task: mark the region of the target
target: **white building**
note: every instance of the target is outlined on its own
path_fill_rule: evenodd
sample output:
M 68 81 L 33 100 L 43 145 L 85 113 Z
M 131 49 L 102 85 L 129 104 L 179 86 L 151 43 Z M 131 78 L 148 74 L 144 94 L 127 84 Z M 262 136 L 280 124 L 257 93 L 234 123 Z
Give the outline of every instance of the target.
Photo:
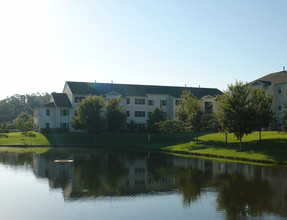
M 283 115 L 284 109 L 284 105 L 287 105 L 287 73 L 284 67 L 283 71 L 269 74 L 258 79 L 250 83 L 251 88 L 257 89 L 261 89 L 268 93 L 272 95 L 273 99 L 272 104 L 272 110 L 275 114 L 276 116 L 276 120 L 274 120 L 271 124 L 271 130 L 280 130 L 282 127 L 282 122 L 284 114 Z
M 181 100 L 180 96 L 184 90 L 189 90 L 198 98 L 202 100 L 204 109 L 209 111 L 214 112 L 213 102 L 215 101 L 215 96 L 221 94 L 221 90 L 210 88 L 199 88 L 181 87 L 163 86 L 141 85 L 118 84 L 108 83 L 102 83 L 70 82 L 66 82 L 62 93 L 52 93 L 50 102 L 43 106 L 39 107 L 34 110 L 34 121 L 35 125 L 38 129 L 45 128 L 66 128 L 73 132 L 74 130 L 71 124 L 73 120 L 71 116 L 76 116 L 76 110 L 80 101 L 90 95 L 102 95 L 105 97 L 106 101 L 111 98 L 121 97 L 121 102 L 126 112 L 127 118 L 127 128 L 132 120 L 134 121 L 136 129 L 140 129 L 145 128 L 150 113 L 157 107 L 161 109 L 166 115 L 167 119 L 174 119 Z

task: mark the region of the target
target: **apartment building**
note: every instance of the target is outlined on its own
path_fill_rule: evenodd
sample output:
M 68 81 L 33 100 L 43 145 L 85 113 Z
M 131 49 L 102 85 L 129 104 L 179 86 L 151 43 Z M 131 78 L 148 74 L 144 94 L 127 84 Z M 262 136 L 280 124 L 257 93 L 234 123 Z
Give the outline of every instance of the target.
M 276 118 L 271 124 L 269 129 L 274 130 L 281 130 L 282 128 L 283 119 L 284 115 L 284 106 L 287 105 L 287 73 L 283 67 L 283 71 L 269 74 L 258 79 L 250 83 L 250 87 L 256 89 L 261 89 L 268 93 L 272 95 L 273 99 L 272 104 L 272 110 L 275 114 Z
M 196 97 L 202 101 L 204 110 L 208 108 L 209 111 L 214 112 L 213 104 L 215 100 L 215 96 L 221 94 L 220 90 L 212 88 L 177 87 L 171 86 L 136 85 L 128 84 L 101 83 L 95 82 L 91 83 L 85 82 L 66 82 L 62 93 L 52 93 L 50 102 L 34 110 L 34 121 L 35 127 L 39 130 L 42 128 L 66 128 L 73 132 L 75 130 L 71 125 L 73 121 L 72 116 L 77 116 L 76 111 L 79 105 L 80 101 L 88 96 L 99 95 L 103 95 L 106 101 L 111 98 L 121 97 L 121 104 L 123 105 L 127 118 L 127 130 L 131 121 L 134 121 L 136 129 L 142 129 L 146 128 L 146 124 L 150 114 L 157 107 L 163 111 L 168 119 L 174 119 L 175 117 L 181 101 L 181 95 L 184 90 L 190 90 Z

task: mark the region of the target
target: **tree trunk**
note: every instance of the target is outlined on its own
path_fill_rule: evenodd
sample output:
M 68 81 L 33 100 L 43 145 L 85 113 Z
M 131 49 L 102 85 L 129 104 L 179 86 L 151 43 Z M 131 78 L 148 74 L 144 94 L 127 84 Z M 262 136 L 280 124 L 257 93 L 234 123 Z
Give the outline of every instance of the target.
M 259 130 L 259 140 L 261 143 L 261 130 Z
M 228 135 L 226 131 L 225 136 L 225 143 L 227 146 L 227 135 Z
M 242 150 L 242 137 L 240 137 L 240 153 Z

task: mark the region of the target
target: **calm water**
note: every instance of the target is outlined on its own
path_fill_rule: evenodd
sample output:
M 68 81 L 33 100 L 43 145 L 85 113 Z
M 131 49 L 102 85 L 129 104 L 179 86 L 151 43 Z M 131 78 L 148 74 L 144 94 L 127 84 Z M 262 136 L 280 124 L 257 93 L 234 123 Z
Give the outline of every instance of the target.
M 156 153 L 127 153 L 88 149 L 79 150 L 75 149 L 54 149 L 42 155 L 4 153 L 0 154 L 0 219 L 8 220 L 59 219 L 160 219 L 261 219 L 287 219 L 287 168 L 277 167 L 263 167 L 251 165 L 173 156 Z M 74 163 L 54 163 L 59 159 L 72 159 Z

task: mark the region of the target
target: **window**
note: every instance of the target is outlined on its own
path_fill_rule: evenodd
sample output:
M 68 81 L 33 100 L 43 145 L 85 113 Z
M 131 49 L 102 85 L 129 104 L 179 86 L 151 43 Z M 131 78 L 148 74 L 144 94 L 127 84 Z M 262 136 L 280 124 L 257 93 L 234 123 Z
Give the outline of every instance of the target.
M 127 98 L 126 100 L 126 104 L 130 104 L 130 98 Z
M 48 109 L 46 109 L 46 116 L 50 116 L 50 110 Z
M 137 99 L 136 97 L 135 102 L 135 104 L 144 105 L 145 105 L 145 99 Z
M 281 85 L 278 85 L 277 89 L 278 87 L 278 94 L 281 94 Z
M 74 111 L 74 116 L 78 116 L 77 110 Z
M 134 170 L 135 173 L 145 173 L 145 168 L 143 167 L 136 167 Z
M 182 101 L 183 100 L 175 100 L 175 104 L 176 106 L 181 105 Z
M 163 111 L 164 114 L 167 119 L 167 112 Z
M 69 114 L 69 110 L 67 109 L 61 109 L 61 111 L 60 115 L 63 116 L 68 116 Z
M 282 111 L 282 103 L 280 102 L 278 102 L 278 111 Z
M 153 106 L 154 104 L 154 100 L 148 100 L 148 105 L 149 105 Z
M 49 129 L 50 127 L 50 123 L 46 123 L 46 128 Z
M 153 112 L 148 112 L 148 116 L 150 119 L 150 117 L 152 113 Z
M 213 112 L 213 103 L 211 102 L 205 102 L 204 105 L 205 113 L 210 114 L 214 113 Z
M 161 106 L 167 106 L 167 100 L 161 100 L 160 102 Z
M 65 128 L 63 129 L 69 128 L 69 123 L 65 122 L 61 122 L 60 124 L 60 128 Z
M 145 117 L 145 111 L 135 111 L 135 117 Z
M 144 129 L 145 129 L 145 124 L 135 124 L 135 129 L 139 130 Z
M 84 97 L 77 97 L 76 95 L 75 99 L 75 103 L 79 103 L 84 99 L 86 98 Z
M 130 111 L 126 111 L 126 116 L 129 117 L 130 117 Z

